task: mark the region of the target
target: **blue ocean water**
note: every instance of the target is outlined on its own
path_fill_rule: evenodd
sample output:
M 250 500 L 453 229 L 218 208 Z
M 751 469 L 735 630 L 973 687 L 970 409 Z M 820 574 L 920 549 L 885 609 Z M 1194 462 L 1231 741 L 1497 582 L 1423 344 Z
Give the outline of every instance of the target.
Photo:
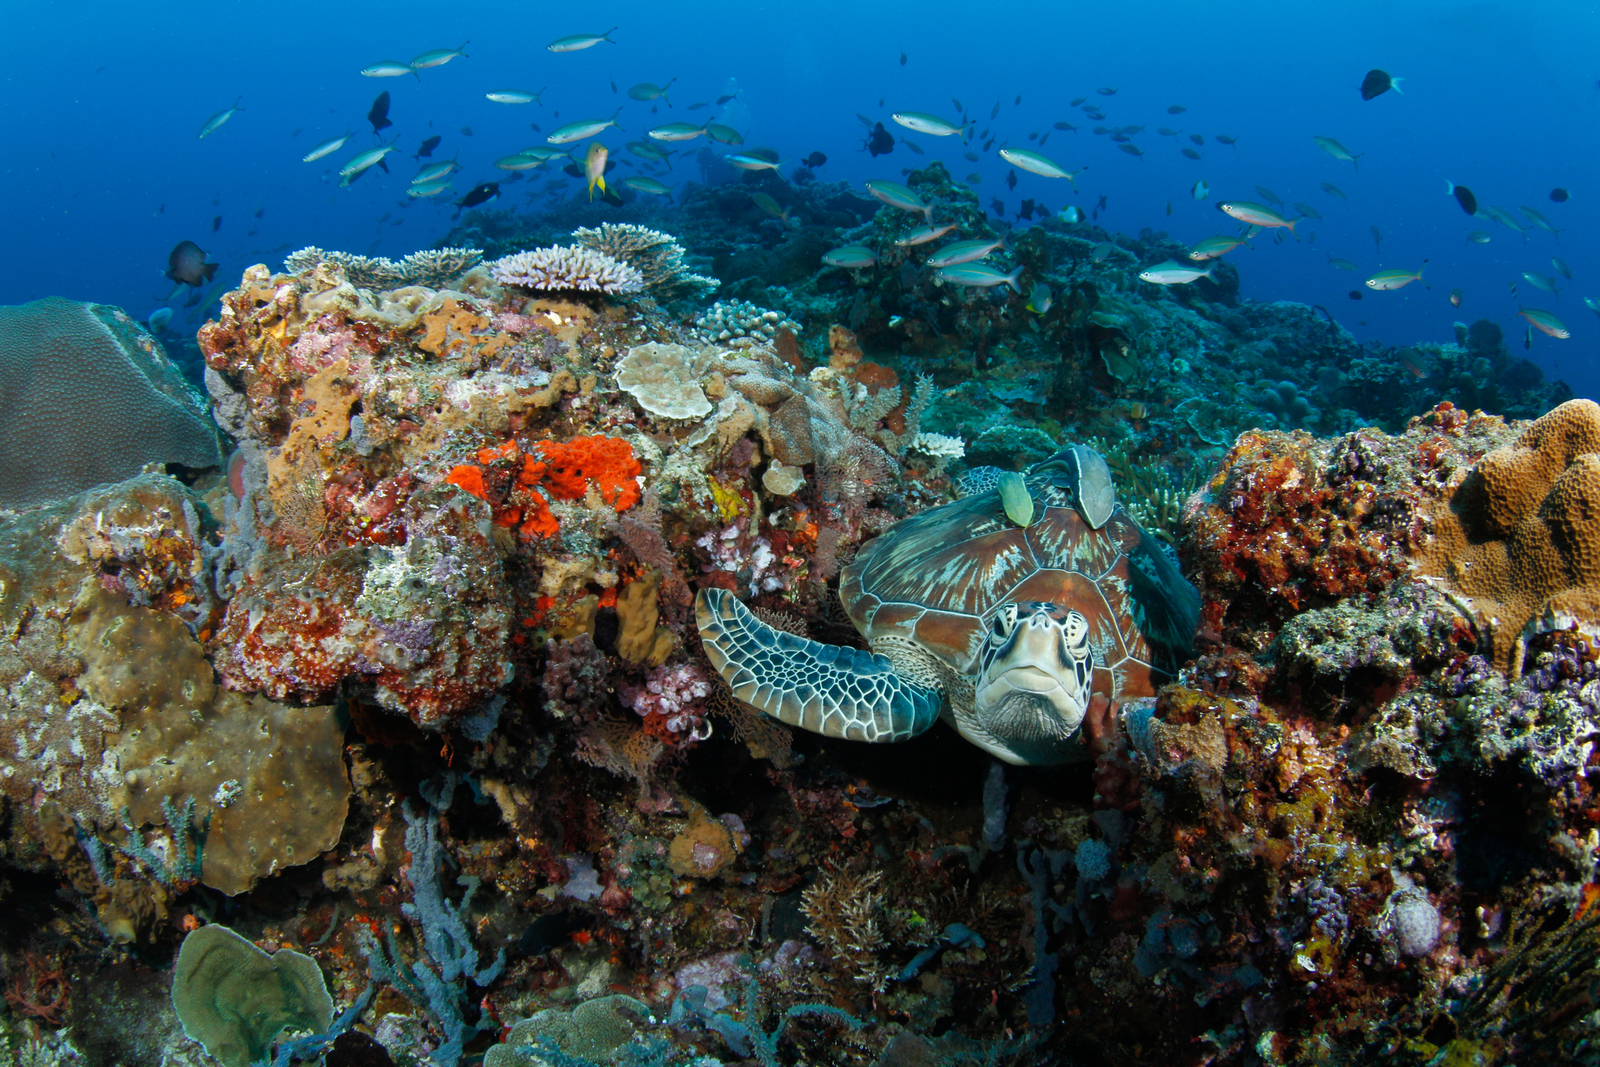
M 0 95 L 7 151 L 0 167 L 0 304 L 55 294 L 121 306 L 143 318 L 173 289 L 160 273 L 177 241 L 197 241 L 231 286 L 243 268 L 306 245 L 393 256 L 432 246 L 450 229 L 453 206 L 404 196 L 420 141 L 441 135 L 434 159 L 460 158 L 455 194 L 505 176 L 492 162 L 535 143 L 563 122 L 621 114 L 601 139 L 623 160 L 622 143 L 665 121 L 717 119 L 791 161 L 823 151 L 822 180 L 900 179 L 903 169 L 939 160 L 1013 215 L 1023 198 L 1090 211 L 1105 197 L 1099 224 L 1134 235 L 1148 227 L 1190 242 L 1239 228 L 1215 208 L 1223 199 L 1259 200 L 1258 184 L 1323 215 L 1298 224 L 1299 239 L 1275 244 L 1267 233 L 1231 255 L 1246 298 L 1321 304 L 1359 337 L 1396 345 L 1453 339 L 1452 322 L 1487 317 L 1503 325 L 1514 352 L 1528 340 L 1519 305 L 1554 312 L 1572 333 L 1563 341 L 1533 331 L 1528 356 L 1585 396 L 1600 396 L 1595 357 L 1600 325 L 1582 298 L 1600 296 L 1600 201 L 1593 134 L 1600 115 L 1600 12 L 1594 4 L 1481 2 L 996 4 L 727 3 L 573 5 L 393 2 L 380 4 L 9 4 Z M 955 99 L 995 143 L 972 164 L 957 139 L 920 136 L 893 126 L 889 112 L 914 109 L 956 119 Z M 1014 191 L 996 149 L 1051 130 L 1042 151 L 1080 176 L 1077 189 L 1021 171 Z M 1445 188 L 1447 179 L 1472 188 L 1481 205 L 1540 211 L 1561 234 L 1467 217 Z M 403 78 L 361 77 L 360 68 L 468 42 L 465 58 Z M 341 189 L 337 169 L 356 153 L 398 137 L 391 165 Z M 861 150 L 861 114 L 918 143 L 875 159 Z M 1361 281 L 1377 269 L 1421 267 L 1425 285 L 1373 293 Z M 545 46 L 570 33 L 599 33 L 615 23 L 614 42 L 558 55 Z M 1357 87 L 1374 66 L 1403 79 L 1402 91 L 1364 102 Z M 629 85 L 672 80 L 671 108 L 629 100 Z M 1090 129 L 1142 125 L 1137 158 Z M 382 90 L 392 93 L 391 127 L 376 137 L 364 115 Z M 501 105 L 483 95 L 499 88 L 544 89 L 540 104 Z M 351 141 L 324 160 L 300 161 L 315 144 L 348 131 Z M 1359 166 L 1333 159 L 1311 141 L 1332 136 L 1359 156 Z M 208 118 L 238 102 L 243 108 L 207 138 L 196 136 Z M 517 206 L 535 182 L 508 184 L 500 206 Z M 1555 278 L 1558 296 L 1529 286 L 1522 272 Z M 685 159 L 664 181 L 698 179 L 699 169 Z M 1079 96 L 1105 111 L 1098 123 L 1070 105 Z M 1355 273 L 1328 266 L 1330 256 L 1356 263 Z M 1205 202 L 1190 195 L 1198 179 L 1211 188 Z M 1487 245 L 1466 240 L 1472 229 L 1492 235 Z M 172 329 L 194 331 L 181 309 Z M 730 94 L 727 105 L 687 110 Z

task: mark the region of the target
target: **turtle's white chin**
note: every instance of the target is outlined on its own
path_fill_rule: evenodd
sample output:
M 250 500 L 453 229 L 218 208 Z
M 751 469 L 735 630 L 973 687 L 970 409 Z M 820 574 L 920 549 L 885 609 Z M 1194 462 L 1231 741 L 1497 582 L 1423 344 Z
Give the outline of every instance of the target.
M 975 693 L 974 716 L 997 736 L 1037 742 L 1067 740 L 1077 731 L 1086 714 L 1086 700 L 1075 693 L 1076 685 L 1070 690 L 1051 674 L 1034 667 L 1017 667 L 985 681 Z

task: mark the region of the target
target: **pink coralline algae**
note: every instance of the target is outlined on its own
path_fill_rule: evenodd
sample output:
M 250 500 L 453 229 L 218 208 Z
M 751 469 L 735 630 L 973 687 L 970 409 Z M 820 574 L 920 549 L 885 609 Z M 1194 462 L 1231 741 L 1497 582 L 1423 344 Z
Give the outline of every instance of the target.
M 491 266 L 492 276 L 501 284 L 541 290 L 580 290 L 619 294 L 637 293 L 644 289 L 644 278 L 638 270 L 603 253 L 579 247 L 549 246 L 514 254 L 495 261 Z
M 659 723 L 667 733 L 686 741 L 704 740 L 710 736 L 711 726 L 704 718 L 706 699 L 712 692 L 710 681 L 700 667 L 690 664 L 675 664 L 652 668 L 646 672 L 644 685 L 640 686 L 624 685 L 620 691 L 623 702 L 648 722 L 653 717 L 659 717 Z

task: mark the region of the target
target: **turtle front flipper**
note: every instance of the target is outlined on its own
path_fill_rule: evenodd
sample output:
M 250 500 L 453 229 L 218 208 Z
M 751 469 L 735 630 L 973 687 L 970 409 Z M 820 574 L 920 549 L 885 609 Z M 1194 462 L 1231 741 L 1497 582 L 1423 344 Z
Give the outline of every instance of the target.
M 702 589 L 696 599 L 696 621 L 708 658 L 738 699 L 788 724 L 828 736 L 871 742 L 901 741 L 925 731 L 939 716 L 943 700 L 940 691 L 902 680 L 887 657 L 849 647 L 824 644 L 777 630 L 755 617 L 743 603 L 724 589 Z

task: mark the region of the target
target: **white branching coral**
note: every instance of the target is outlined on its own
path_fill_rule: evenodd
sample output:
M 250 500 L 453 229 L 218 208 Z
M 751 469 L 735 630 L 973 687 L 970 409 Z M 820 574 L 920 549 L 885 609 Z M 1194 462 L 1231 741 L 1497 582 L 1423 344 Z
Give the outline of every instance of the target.
M 699 383 L 707 365 L 709 353 L 682 345 L 651 342 L 631 348 L 615 368 L 618 385 L 632 395 L 646 411 L 659 416 L 682 419 L 703 417 L 714 409 Z
M 323 263 L 335 264 L 342 268 L 348 281 L 356 287 L 379 291 L 391 290 L 414 285 L 438 289 L 468 271 L 482 259 L 482 249 L 448 248 L 421 251 L 408 255 L 398 262 L 384 257 L 372 257 L 322 249 L 310 246 L 290 254 L 284 262 L 288 273 L 301 274 Z
M 595 291 L 618 295 L 636 293 L 644 289 L 644 278 L 639 270 L 604 253 L 583 247 L 551 246 L 517 253 L 495 261 L 489 266 L 493 277 L 501 284 L 541 290 L 572 290 Z
M 705 296 L 720 286 L 719 279 L 693 273 L 684 261 L 686 250 L 667 234 L 634 224 L 604 223 L 597 228 L 579 228 L 572 235 L 580 245 L 627 264 L 641 272 L 644 290 L 660 301 Z

